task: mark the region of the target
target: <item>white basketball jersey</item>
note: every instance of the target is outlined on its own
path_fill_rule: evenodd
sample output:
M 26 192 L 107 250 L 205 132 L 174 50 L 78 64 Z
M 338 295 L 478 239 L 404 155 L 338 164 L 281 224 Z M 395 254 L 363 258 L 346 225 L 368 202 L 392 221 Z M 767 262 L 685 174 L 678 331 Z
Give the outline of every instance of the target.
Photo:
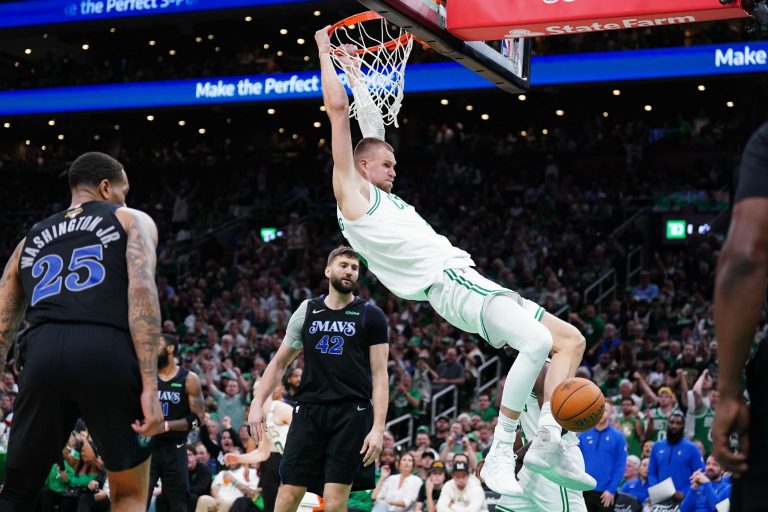
M 353 221 L 345 219 L 337 205 L 337 216 L 342 233 L 361 258 L 364 265 L 394 294 L 407 300 L 427 300 L 427 291 L 444 269 L 475 266 L 468 253 L 453 246 L 445 236 L 437 234 L 427 222 L 409 205 L 397 196 L 383 191 L 369 183 L 370 202 L 368 211 L 360 219 Z
M 278 402 L 273 402 L 267 415 L 266 422 L 266 430 L 271 442 L 271 447 L 270 451 L 276 453 L 283 454 L 286 443 L 288 431 L 290 426 L 289 424 L 278 424 L 275 420 L 275 415 L 274 410 Z

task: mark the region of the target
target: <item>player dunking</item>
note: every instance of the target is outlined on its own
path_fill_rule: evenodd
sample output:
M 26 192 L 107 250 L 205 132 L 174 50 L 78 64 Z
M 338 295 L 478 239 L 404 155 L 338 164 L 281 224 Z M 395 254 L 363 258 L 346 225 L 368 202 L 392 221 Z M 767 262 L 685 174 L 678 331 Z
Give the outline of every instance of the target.
M 582 358 L 585 342 L 577 329 L 543 310 L 540 306 L 485 278 L 473 269 L 474 263 L 468 253 L 451 245 L 447 238 L 437 234 L 414 208 L 392 193 L 396 162 L 392 147 L 381 139 L 373 137 L 363 138 L 353 150 L 351 138 L 348 97 L 335 71 L 330 53 L 331 45 L 327 27 L 315 33 L 320 56 L 324 104 L 332 126 L 333 188 L 338 207 L 338 221 L 344 235 L 366 265 L 389 290 L 403 299 L 428 301 L 439 314 L 455 326 L 468 332 L 481 334 L 492 346 L 499 348 L 507 344 L 521 352 L 509 373 L 503 393 L 501 412 L 492 447 L 483 470 L 483 477 L 490 488 L 504 495 L 516 495 L 522 492 L 514 474 L 515 460 L 513 446 L 520 413 L 547 356 L 553 351 L 552 363 L 546 379 L 539 434 L 525 458 L 527 466 L 564 486 L 584 490 L 593 488 L 596 481 L 565 457 L 559 448 L 561 429 L 552 416 L 549 401 L 556 386 L 568 377 L 572 377 Z M 346 60 L 353 79 L 355 62 L 342 56 Z
M 768 122 L 752 136 L 744 150 L 730 228 L 718 264 L 715 295 L 715 326 L 718 343 L 719 376 L 718 381 L 719 399 L 712 428 L 713 453 L 725 470 L 735 472 L 731 497 L 731 510 L 735 512 L 749 512 L 768 511 L 765 496 L 765 485 L 768 479 L 768 381 L 763 374 L 768 367 L 768 347 L 764 339 L 747 367 L 747 388 L 750 399 L 749 409 L 743 401 L 741 376 L 753 342 L 765 300 L 765 286 L 768 267 Z M 730 436 L 736 433 L 740 438 L 739 451 L 735 452 L 730 447 Z
M 268 426 L 263 404 L 279 382 L 289 365 L 303 349 L 305 365 L 300 384 L 294 398 L 299 404 L 295 406 L 280 467 L 282 483 L 278 491 L 275 512 L 295 512 L 307 489 L 322 491 L 325 510 L 332 512 L 345 511 L 353 482 L 361 490 L 374 488 L 374 462 L 381 450 L 388 400 L 387 362 L 389 350 L 386 316 L 379 308 L 355 297 L 353 293 L 359 274 L 359 260 L 351 248 L 341 246 L 330 253 L 324 275 L 329 279 L 329 291 L 327 295 L 304 301 L 290 318 L 283 342 L 264 372 L 263 377 L 255 390 L 248 421 L 252 435 L 259 442 Z
M 108 472 L 112 509 L 119 512 L 145 510 L 150 451 L 148 436 L 158 433 L 163 418 L 157 394 L 157 350 L 161 329 L 159 301 L 155 282 L 157 232 L 153 221 L 143 212 L 124 207 L 129 184 L 121 163 L 102 153 L 86 153 L 74 161 L 69 171 L 72 206 L 34 225 L 12 254 L 0 282 L 0 364 L 4 364 L 26 306 L 30 328 L 23 336 L 22 370 L 8 450 L 6 479 L 0 498 L 0 511 L 28 510 L 52 464 L 57 459 L 78 417 L 84 418 L 101 454 Z
M 199 377 L 195 373 L 178 366 L 175 360 L 178 344 L 175 337 L 163 333 L 159 344 L 158 367 L 158 397 L 160 401 L 164 419 L 162 433 L 155 436 L 150 469 L 149 500 L 159 478 L 162 482 L 162 493 L 171 512 L 188 511 L 189 493 L 186 442 L 188 432 L 199 427 L 205 415 L 205 402 Z

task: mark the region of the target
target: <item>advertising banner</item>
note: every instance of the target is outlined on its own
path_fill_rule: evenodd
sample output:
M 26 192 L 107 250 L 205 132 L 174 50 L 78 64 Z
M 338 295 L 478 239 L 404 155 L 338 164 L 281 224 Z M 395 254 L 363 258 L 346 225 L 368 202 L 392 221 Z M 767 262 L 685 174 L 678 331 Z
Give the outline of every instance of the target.
M 462 0 L 448 3 L 446 20 L 448 32 L 466 41 L 480 41 L 499 40 L 507 38 L 544 36 L 663 26 L 733 18 L 747 17 L 740 0 L 724 6 L 717 0 L 626 0 L 616 1 L 594 0 Z

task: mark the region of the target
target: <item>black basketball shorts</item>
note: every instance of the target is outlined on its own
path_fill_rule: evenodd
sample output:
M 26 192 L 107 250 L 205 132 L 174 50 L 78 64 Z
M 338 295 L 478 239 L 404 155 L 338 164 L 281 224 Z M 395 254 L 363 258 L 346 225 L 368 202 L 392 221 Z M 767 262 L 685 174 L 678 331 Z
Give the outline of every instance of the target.
M 768 482 L 768 431 L 768 380 L 764 377 L 768 369 L 768 343 L 763 341 L 747 367 L 747 387 L 750 398 L 750 414 L 751 418 L 749 432 L 750 447 L 749 454 L 749 469 L 742 477 L 733 479 L 733 484 L 731 496 L 731 512 L 768 512 L 768 502 L 765 498 L 765 489 Z
M 130 426 L 135 420 L 144 418 L 139 401 L 142 388 L 137 356 L 129 333 L 113 327 L 91 324 L 42 324 L 24 334 L 25 358 L 23 369 L 19 379 L 19 392 L 14 405 L 14 416 L 10 433 L 7 463 L 9 468 L 25 469 L 53 463 L 61 459 L 61 454 L 78 417 L 83 418 L 107 469 L 111 471 L 122 471 L 139 465 L 151 455 L 150 439 L 135 433 Z
M 155 439 L 152 453 L 153 457 L 150 466 L 150 496 L 159 479 L 162 481 L 162 493 L 169 502 L 177 505 L 176 507 L 171 507 L 171 511 L 178 510 L 178 503 L 182 503 L 186 511 L 189 492 L 188 463 L 185 439 L 177 440 L 161 439 Z
M 308 488 L 311 492 L 322 493 L 322 486 L 326 483 L 336 483 L 354 486 L 352 490 L 374 489 L 374 463 L 364 468 L 362 463 L 363 457 L 360 451 L 373 423 L 372 405 L 368 400 L 331 405 L 311 404 L 300 404 L 294 407 L 293 415 L 280 468 L 280 475 L 282 483 Z

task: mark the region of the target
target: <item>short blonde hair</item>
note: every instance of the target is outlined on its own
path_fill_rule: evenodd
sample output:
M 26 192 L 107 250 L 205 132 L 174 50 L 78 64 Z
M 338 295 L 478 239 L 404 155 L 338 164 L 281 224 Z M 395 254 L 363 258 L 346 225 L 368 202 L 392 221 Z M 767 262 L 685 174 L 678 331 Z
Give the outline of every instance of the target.
M 367 154 L 376 149 L 382 147 L 393 153 L 395 152 L 392 146 L 385 141 L 374 137 L 366 137 L 359 141 L 354 150 L 354 155 L 356 159 L 363 155 Z

